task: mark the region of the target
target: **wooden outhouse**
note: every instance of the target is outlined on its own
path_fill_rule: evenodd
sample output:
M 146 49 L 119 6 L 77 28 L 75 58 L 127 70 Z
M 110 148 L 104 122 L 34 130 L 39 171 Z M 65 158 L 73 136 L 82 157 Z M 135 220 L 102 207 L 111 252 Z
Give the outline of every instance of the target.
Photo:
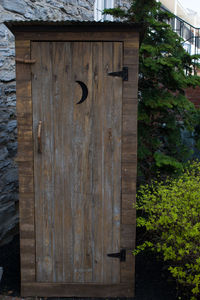
M 136 190 L 137 134 L 137 98 L 139 26 L 122 23 L 30 22 L 12 22 L 6 24 L 16 37 L 17 114 L 18 124 L 18 153 L 19 181 L 21 269 L 21 296 L 74 297 L 134 297 L 134 257 L 131 253 L 135 246 L 135 231 L 136 215 L 133 206 Z

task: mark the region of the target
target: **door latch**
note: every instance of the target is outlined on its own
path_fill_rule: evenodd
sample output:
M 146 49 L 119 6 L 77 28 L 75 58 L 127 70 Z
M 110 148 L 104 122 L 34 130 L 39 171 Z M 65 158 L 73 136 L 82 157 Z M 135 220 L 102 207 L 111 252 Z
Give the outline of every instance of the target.
M 122 261 L 126 261 L 126 249 L 120 249 L 122 250 L 118 253 L 111 253 L 106 255 L 109 257 L 119 258 L 121 262 Z
M 123 67 L 122 71 L 114 72 L 109 72 L 108 74 L 109 76 L 113 76 L 122 77 L 123 82 L 124 81 L 128 81 L 128 67 Z

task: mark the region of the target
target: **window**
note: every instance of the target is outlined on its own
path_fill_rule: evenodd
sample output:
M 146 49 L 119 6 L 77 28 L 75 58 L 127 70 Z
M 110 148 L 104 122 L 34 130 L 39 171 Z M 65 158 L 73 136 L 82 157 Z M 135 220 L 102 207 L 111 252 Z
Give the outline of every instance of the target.
M 94 7 L 94 20 L 97 21 L 103 21 L 107 20 L 108 21 L 112 21 L 113 19 L 113 17 L 108 15 L 103 15 L 102 12 L 105 8 L 113 8 L 114 6 L 114 0 L 95 0 Z

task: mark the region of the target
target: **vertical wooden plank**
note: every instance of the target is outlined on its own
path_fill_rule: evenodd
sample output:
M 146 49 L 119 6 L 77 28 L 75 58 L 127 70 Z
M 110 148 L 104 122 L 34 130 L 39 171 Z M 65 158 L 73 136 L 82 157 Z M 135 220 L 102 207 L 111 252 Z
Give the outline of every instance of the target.
M 103 57 L 103 48 L 102 43 L 98 42 L 92 42 L 92 51 L 93 67 L 92 71 L 93 75 L 92 92 L 93 110 L 92 119 L 92 142 L 93 146 L 92 155 L 92 179 L 91 183 L 93 187 L 92 188 L 92 217 L 91 224 L 92 222 L 93 263 L 93 282 L 103 282 L 103 254 L 104 256 L 103 247 L 103 225 L 103 215 L 104 193 L 104 178 L 103 174 L 104 144 L 103 136 L 104 134 L 102 126 L 103 126 L 104 99 L 103 84 L 103 67 L 102 63 Z
M 35 282 L 35 245 L 34 234 L 35 230 L 34 225 L 34 201 L 33 164 L 33 152 L 32 123 L 32 110 L 31 87 L 31 66 L 16 62 L 17 96 L 17 107 L 18 129 L 18 142 L 19 144 L 17 160 L 18 160 L 19 178 L 20 189 L 19 198 L 20 235 L 21 270 L 21 283 L 29 281 Z M 16 41 L 16 57 L 24 59 L 30 59 L 31 54 L 30 51 L 30 41 L 28 40 Z M 31 247 L 26 247 L 27 243 L 29 243 Z
M 73 196 L 72 198 L 74 186 L 72 180 L 72 175 L 74 166 L 72 157 L 73 129 L 73 113 L 75 104 L 75 100 L 73 96 L 73 92 L 75 85 L 74 80 L 72 76 L 72 43 L 63 43 L 64 54 L 63 59 L 60 63 L 63 63 L 63 69 L 62 75 L 58 75 L 60 79 L 61 89 L 62 96 L 60 109 L 62 112 L 62 119 L 63 125 L 59 123 L 56 125 L 63 128 L 59 129 L 62 130 L 62 136 L 63 146 L 61 150 L 60 148 L 62 159 L 62 176 L 63 180 L 61 181 L 63 185 L 63 215 L 62 213 L 63 221 L 63 282 L 73 282 L 74 269 L 73 266 L 74 253 L 73 244 L 73 234 L 74 230 L 73 223 Z
M 121 78 L 114 78 L 113 87 L 112 117 L 111 115 L 112 122 L 113 134 L 112 146 L 114 150 L 113 153 L 113 168 L 112 172 L 113 180 L 113 194 L 112 221 L 113 235 L 112 240 L 112 244 L 113 252 L 116 253 L 120 251 L 120 234 L 121 212 L 121 153 L 122 121 L 122 82 Z M 122 70 L 123 56 L 123 47 L 122 43 L 114 42 L 112 46 L 113 48 L 113 71 Z M 119 261 L 113 265 L 112 272 L 112 283 L 120 283 L 120 263 Z
M 53 269 L 52 254 L 54 225 L 52 222 L 52 212 L 54 212 L 52 206 L 54 202 L 54 179 L 53 175 L 54 163 L 54 144 L 52 132 L 53 132 L 53 121 L 54 117 L 52 85 L 53 81 L 52 76 L 52 43 L 34 42 L 32 45 L 32 57 L 37 61 L 33 67 L 32 91 L 33 95 L 33 118 L 34 140 L 34 168 L 35 172 L 34 176 L 35 184 L 35 203 L 36 213 L 35 217 L 36 235 L 36 246 L 37 268 L 37 282 L 53 282 Z M 39 121 L 42 121 L 42 129 L 41 133 L 42 147 L 42 153 L 38 152 L 37 132 Z
M 54 179 L 54 197 L 52 200 L 52 222 L 54 226 L 53 229 L 53 247 L 52 251 L 53 273 L 53 282 L 63 282 L 64 265 L 63 264 L 64 255 L 63 251 L 64 221 L 64 202 L 65 198 L 64 191 L 64 171 L 63 169 L 65 164 L 64 159 L 65 156 L 63 152 L 64 144 L 64 138 L 63 134 L 65 127 L 63 116 L 63 111 L 66 104 L 65 85 L 68 83 L 64 66 L 66 54 L 65 53 L 64 43 L 56 42 L 58 43 L 52 43 L 52 82 L 53 104 L 53 111 L 54 115 L 53 122 L 53 130 L 50 135 L 53 135 L 54 145 L 53 147 L 54 159 L 53 163 L 54 165 L 53 175 Z
M 116 283 L 120 281 L 120 261 L 116 258 L 111 258 L 106 255 L 109 253 L 115 253 L 120 251 L 120 242 L 119 244 L 120 234 L 119 224 L 120 218 L 121 184 L 121 112 L 122 90 L 122 79 L 118 77 L 114 77 L 108 76 L 108 72 L 118 71 L 122 66 L 122 58 L 121 53 L 122 49 L 120 43 L 106 42 L 108 43 L 103 43 L 103 56 L 104 76 L 104 80 L 103 84 L 104 88 L 103 117 L 104 147 L 103 151 L 104 155 L 103 160 L 104 191 L 103 202 L 103 215 L 104 237 L 104 259 L 103 263 L 104 273 L 104 283 Z
M 85 122 L 84 128 L 85 134 L 85 148 L 83 154 L 83 172 L 82 177 L 84 196 L 83 200 L 84 202 L 84 224 L 83 251 L 84 283 L 92 282 L 93 270 L 93 254 L 92 250 L 93 243 L 92 230 L 93 226 L 92 221 L 93 192 L 93 183 L 94 165 L 92 163 L 92 157 L 94 157 L 94 151 L 97 152 L 94 148 L 94 140 L 93 142 L 94 135 L 93 131 L 94 123 L 94 111 L 95 105 L 93 97 L 92 99 L 93 79 L 93 74 L 92 70 L 93 66 L 92 55 L 93 57 L 92 48 L 92 43 L 86 43 L 84 42 L 82 47 L 83 55 L 82 78 L 84 82 L 88 88 L 88 96 L 86 100 L 83 104 L 85 104 L 84 116 Z M 82 110 L 80 103 L 79 109 Z
M 84 118 L 85 110 L 85 103 L 77 105 L 79 95 L 77 86 L 73 97 L 74 99 L 73 122 L 72 132 L 73 145 L 71 150 L 73 154 L 72 158 L 74 165 L 74 170 L 72 174 L 72 186 L 75 185 L 72 188 L 73 197 L 72 199 L 73 207 L 74 247 L 74 262 L 73 266 L 74 270 L 73 282 L 84 282 L 83 250 L 84 244 L 84 199 L 83 174 L 85 170 L 83 170 L 84 158 L 84 154 L 86 145 L 85 138 L 86 138 L 85 131 L 85 122 Z M 72 66 L 73 64 L 72 78 L 73 82 L 77 80 L 85 81 L 82 77 L 83 65 L 83 42 L 72 43 Z M 75 88 L 75 83 L 73 84 L 74 88 Z
M 127 252 L 126 250 L 126 262 L 121 262 L 121 283 L 129 283 L 134 289 L 135 275 L 134 277 L 135 267 L 135 258 L 132 253 L 132 250 L 128 250 Z
M 135 39 L 124 42 L 124 64 L 129 68 L 129 77 L 128 82 L 124 82 L 123 87 L 123 106 L 122 129 L 123 134 L 122 143 L 122 210 L 121 215 L 122 219 L 121 226 L 121 247 L 127 249 L 127 260 L 121 264 L 121 282 L 134 282 L 135 266 L 135 261 L 131 251 L 135 248 L 136 230 L 136 214 L 134 206 L 136 198 L 136 183 L 137 161 L 137 103 L 138 69 L 138 39 Z
M 112 282 L 112 270 L 113 264 L 118 263 L 118 259 L 114 258 L 107 257 L 107 253 L 113 253 L 113 247 L 112 238 L 113 234 L 112 221 L 113 191 L 113 175 L 112 177 L 113 169 L 113 162 L 112 151 L 115 149 L 112 149 L 113 145 L 113 129 L 111 123 L 113 95 L 113 90 L 114 78 L 107 75 L 108 72 L 112 72 L 113 68 L 113 45 L 111 41 L 107 43 L 103 43 L 103 66 L 104 70 L 103 85 L 104 89 L 103 106 L 103 110 L 102 114 L 103 122 L 102 126 L 103 136 L 103 150 L 102 148 L 103 156 L 102 160 L 103 168 L 102 173 L 104 178 L 103 180 L 102 187 L 104 190 L 104 194 L 102 198 L 103 204 L 103 244 L 103 282 L 108 283 Z

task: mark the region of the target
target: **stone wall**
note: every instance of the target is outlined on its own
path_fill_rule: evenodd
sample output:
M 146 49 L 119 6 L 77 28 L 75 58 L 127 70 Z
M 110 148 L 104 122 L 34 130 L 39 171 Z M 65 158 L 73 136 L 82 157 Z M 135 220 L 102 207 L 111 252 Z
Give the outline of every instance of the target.
M 16 109 L 16 95 L 15 72 L 15 52 L 14 37 L 10 31 L 3 24 L 4 21 L 15 20 L 73 20 L 93 20 L 93 8 L 94 0 L 0 0 L 0 246 L 10 241 L 14 234 L 18 232 L 18 175 L 17 166 L 14 160 L 17 152 L 17 132 Z

